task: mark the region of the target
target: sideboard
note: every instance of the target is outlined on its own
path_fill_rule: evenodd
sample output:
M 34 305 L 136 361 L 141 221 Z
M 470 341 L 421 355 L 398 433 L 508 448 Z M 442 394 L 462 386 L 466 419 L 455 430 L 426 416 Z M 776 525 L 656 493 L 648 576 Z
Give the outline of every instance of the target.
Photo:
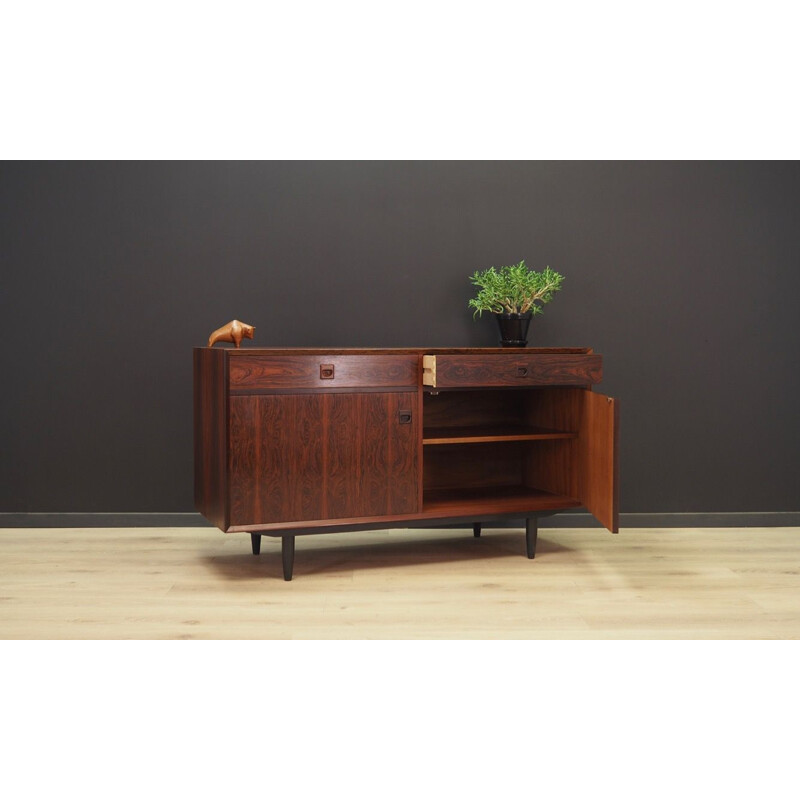
M 250 532 L 253 554 L 259 554 L 262 535 L 282 537 L 283 579 L 292 580 L 296 535 L 352 530 L 397 528 L 407 524 L 468 524 L 479 537 L 483 522 L 524 517 L 527 557 L 534 558 L 538 516 L 583 506 L 612 533 L 618 531 L 618 402 L 592 390 L 602 377 L 602 357 L 588 348 L 278 349 L 194 348 L 194 448 L 196 509 L 223 532 Z

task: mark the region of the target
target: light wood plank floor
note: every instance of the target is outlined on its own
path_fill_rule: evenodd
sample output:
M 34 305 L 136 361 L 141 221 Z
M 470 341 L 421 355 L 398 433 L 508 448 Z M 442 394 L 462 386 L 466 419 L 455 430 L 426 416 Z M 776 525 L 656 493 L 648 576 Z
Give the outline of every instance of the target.
M 263 536 L 261 556 L 252 556 L 248 534 L 225 534 L 210 528 L 130 529 L 0 529 L 0 638 L 7 639 L 535 639 L 757 639 L 800 638 L 800 528 L 698 529 L 625 529 L 615 536 L 598 529 L 541 529 L 536 560 L 525 559 L 523 532 L 485 528 L 482 538 L 474 540 L 471 530 L 397 530 L 298 537 L 294 581 L 281 580 L 280 540 Z

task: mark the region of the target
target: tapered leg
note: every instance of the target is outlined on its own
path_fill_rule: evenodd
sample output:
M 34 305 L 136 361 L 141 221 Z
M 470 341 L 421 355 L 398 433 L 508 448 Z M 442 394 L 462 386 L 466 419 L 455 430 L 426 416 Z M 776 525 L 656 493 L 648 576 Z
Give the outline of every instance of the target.
M 479 538 L 481 535 L 481 529 L 482 527 L 481 523 L 473 523 L 473 533 L 475 538 Z
M 291 581 L 294 561 L 295 543 L 295 535 L 282 536 L 282 553 L 283 573 L 285 581 Z
M 538 519 L 534 516 L 526 519 L 526 543 L 527 557 L 532 560 L 535 556 L 535 552 L 537 540 L 538 528 Z
M 251 533 L 251 537 L 252 551 L 254 555 L 260 555 L 261 538 L 261 534 L 255 533 Z

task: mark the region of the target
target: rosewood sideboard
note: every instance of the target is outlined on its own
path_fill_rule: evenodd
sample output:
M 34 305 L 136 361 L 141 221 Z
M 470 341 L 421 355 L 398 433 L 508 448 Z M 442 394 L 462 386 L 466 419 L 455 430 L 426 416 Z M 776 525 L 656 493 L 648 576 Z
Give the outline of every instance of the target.
M 526 556 L 534 558 L 538 516 L 583 506 L 612 533 L 618 531 L 618 402 L 592 390 L 602 377 L 602 357 L 587 348 L 463 349 L 279 349 L 194 348 L 194 448 L 196 509 L 223 532 L 250 532 L 253 554 L 259 554 L 261 535 L 281 536 L 284 579 L 292 579 L 296 535 L 351 530 L 397 528 L 407 524 L 469 524 L 480 537 L 482 522 L 513 518 L 526 518 Z

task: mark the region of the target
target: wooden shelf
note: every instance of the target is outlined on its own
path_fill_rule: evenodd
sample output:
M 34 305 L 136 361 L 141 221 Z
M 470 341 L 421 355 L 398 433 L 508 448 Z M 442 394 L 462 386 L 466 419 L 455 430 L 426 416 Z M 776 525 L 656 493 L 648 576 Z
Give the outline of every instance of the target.
M 495 513 L 530 512 L 578 507 L 582 504 L 574 498 L 555 494 L 523 486 L 499 486 L 497 487 L 480 487 L 426 490 L 423 499 L 423 515 L 468 516 L 473 510 L 477 513 L 486 513 L 487 505 Z
M 576 438 L 577 434 L 573 432 L 564 432 L 541 427 L 514 425 L 496 426 L 429 427 L 423 430 L 423 445 L 484 443 L 491 442 L 544 440 Z

